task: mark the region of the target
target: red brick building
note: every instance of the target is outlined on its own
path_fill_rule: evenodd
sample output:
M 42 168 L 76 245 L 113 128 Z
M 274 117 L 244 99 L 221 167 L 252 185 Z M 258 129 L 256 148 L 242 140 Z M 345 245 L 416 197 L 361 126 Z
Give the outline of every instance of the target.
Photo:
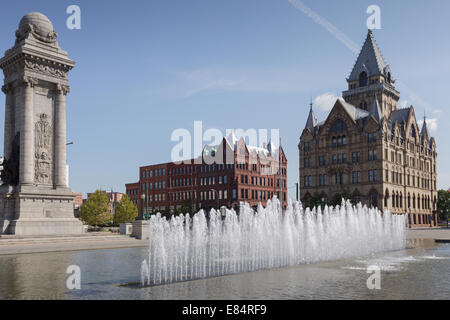
M 287 204 L 287 160 L 282 148 L 277 149 L 270 143 L 261 147 L 247 146 L 244 139 L 238 140 L 232 135 L 223 139 L 221 144 L 216 146 L 206 146 L 203 151 L 203 157 L 189 160 L 179 164 L 173 162 L 155 165 L 145 166 L 139 169 L 139 182 L 126 184 L 126 192 L 130 198 L 138 207 L 140 217 L 145 213 L 152 213 L 158 211 L 165 211 L 174 212 L 187 204 L 191 206 L 194 212 L 203 209 L 219 208 L 223 206 L 237 209 L 240 202 L 245 201 L 255 208 L 260 202 L 265 206 L 267 201 L 274 196 L 279 197 L 281 188 L 284 208 Z M 279 150 L 281 150 L 281 160 L 280 162 Z

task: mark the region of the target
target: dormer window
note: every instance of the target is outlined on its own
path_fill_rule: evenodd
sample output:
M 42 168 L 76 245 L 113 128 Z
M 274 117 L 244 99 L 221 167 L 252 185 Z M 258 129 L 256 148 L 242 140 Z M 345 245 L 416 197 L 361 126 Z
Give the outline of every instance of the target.
M 410 131 L 410 136 L 414 138 L 416 138 L 416 132 L 414 126 L 411 126 Z

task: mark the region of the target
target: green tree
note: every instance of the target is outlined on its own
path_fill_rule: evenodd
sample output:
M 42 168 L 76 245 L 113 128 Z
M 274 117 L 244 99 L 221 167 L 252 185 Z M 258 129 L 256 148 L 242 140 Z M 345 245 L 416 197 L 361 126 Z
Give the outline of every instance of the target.
M 348 192 L 344 191 L 341 193 L 335 194 L 330 203 L 331 206 L 335 206 L 339 205 L 339 207 L 342 203 L 342 199 L 346 200 L 344 201 L 351 200 L 349 201 L 353 204 L 355 204 Z
M 138 211 L 137 207 L 133 204 L 127 195 L 123 195 L 121 199 L 117 204 L 115 209 L 115 213 L 113 219 L 114 224 L 117 225 L 121 223 L 128 223 L 132 222 L 136 219 L 138 215 Z
M 105 223 L 111 222 L 112 218 L 109 209 L 109 200 L 108 195 L 98 190 L 91 195 L 88 199 L 81 207 L 81 212 L 80 217 L 82 221 L 89 225 L 97 226 L 107 224 Z
M 450 211 L 450 192 L 449 192 L 445 190 L 439 190 L 438 192 L 438 196 L 437 209 L 439 213 L 439 216 L 441 220 L 447 220 L 447 215 Z
M 185 214 L 187 213 L 192 214 L 192 201 L 189 199 L 185 199 L 187 200 L 183 200 L 181 206 L 177 211 L 178 214 Z

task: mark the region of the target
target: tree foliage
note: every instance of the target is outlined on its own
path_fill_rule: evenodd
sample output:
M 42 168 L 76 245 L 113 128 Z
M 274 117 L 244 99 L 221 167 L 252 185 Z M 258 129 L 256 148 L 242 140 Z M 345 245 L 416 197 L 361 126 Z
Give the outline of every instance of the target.
M 450 211 L 450 192 L 449 192 L 445 190 L 439 190 L 438 193 L 438 198 L 437 209 L 439 213 L 441 220 L 445 220 L 447 219 L 447 215 Z
M 80 217 L 83 222 L 89 225 L 96 226 L 103 225 L 109 222 L 111 222 L 112 218 L 109 209 L 109 200 L 108 195 L 98 190 L 94 193 L 93 193 L 81 207 L 81 212 Z
M 192 201 L 190 199 L 186 199 L 182 201 L 180 209 L 177 210 L 177 213 L 180 214 L 192 213 Z
M 115 213 L 113 219 L 114 224 L 116 225 L 122 223 L 130 223 L 134 221 L 137 217 L 138 215 L 138 211 L 137 207 L 133 204 L 127 195 L 125 194 L 117 204 L 115 209 Z

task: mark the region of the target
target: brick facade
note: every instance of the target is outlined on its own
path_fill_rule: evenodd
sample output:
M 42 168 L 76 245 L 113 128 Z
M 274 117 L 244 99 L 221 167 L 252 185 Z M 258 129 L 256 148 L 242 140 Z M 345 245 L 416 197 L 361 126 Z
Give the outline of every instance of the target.
M 278 149 L 272 151 L 273 147 L 256 148 L 247 146 L 244 140 L 234 141 L 224 138 L 220 145 L 213 147 L 215 157 L 214 161 L 205 156 L 205 150 L 211 150 L 205 148 L 203 157 L 189 160 L 179 164 L 174 162 L 155 165 L 145 166 L 139 169 L 139 182 L 126 185 L 126 192 L 134 203 L 138 206 L 140 218 L 145 213 L 164 211 L 174 212 L 187 203 L 191 205 L 194 212 L 203 209 L 219 208 L 223 206 L 230 208 L 238 209 L 240 201 L 244 201 L 255 207 L 260 203 L 265 206 L 267 201 L 275 195 L 279 196 L 280 191 L 279 182 L 280 178 Z M 283 198 L 283 207 L 287 206 L 287 160 L 281 147 L 281 186 Z M 142 201 L 141 195 L 146 195 Z

